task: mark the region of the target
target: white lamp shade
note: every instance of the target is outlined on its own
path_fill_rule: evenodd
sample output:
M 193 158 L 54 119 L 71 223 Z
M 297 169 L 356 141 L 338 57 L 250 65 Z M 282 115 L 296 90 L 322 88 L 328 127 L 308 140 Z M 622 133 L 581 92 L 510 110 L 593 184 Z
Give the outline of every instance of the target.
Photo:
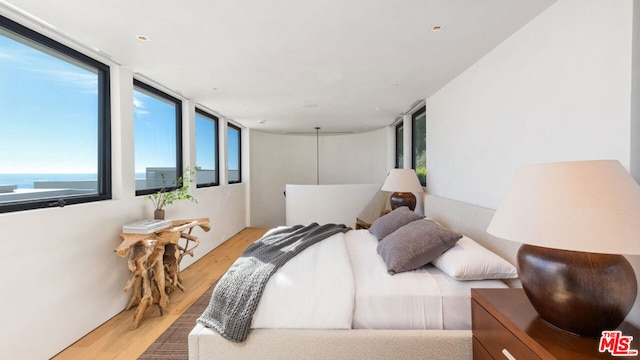
M 381 189 L 381 190 L 385 191 L 396 192 L 423 192 L 423 189 L 414 170 L 412 169 L 392 169 L 389 173 Z
M 640 187 L 617 160 L 598 160 L 540 164 L 524 166 L 517 173 L 502 202 L 499 206 L 487 230 L 491 234 L 500 238 L 543 247 L 586 252 L 614 254 L 640 254 Z

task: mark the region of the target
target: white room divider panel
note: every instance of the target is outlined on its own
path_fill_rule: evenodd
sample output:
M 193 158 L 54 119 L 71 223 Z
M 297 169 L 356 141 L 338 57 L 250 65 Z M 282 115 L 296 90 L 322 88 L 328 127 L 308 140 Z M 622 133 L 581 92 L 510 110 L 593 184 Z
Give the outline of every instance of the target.
M 286 225 L 290 226 L 300 224 L 305 225 L 315 222 L 320 224 L 331 223 L 344 224 L 351 227 L 355 226 L 356 218 L 380 189 L 381 184 L 351 184 L 329 185 L 298 185 L 286 184 Z

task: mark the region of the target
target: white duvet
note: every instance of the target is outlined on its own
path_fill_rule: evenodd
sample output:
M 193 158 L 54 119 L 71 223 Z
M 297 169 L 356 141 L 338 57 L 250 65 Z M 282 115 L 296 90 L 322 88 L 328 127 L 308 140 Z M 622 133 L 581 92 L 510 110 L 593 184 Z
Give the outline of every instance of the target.
M 346 233 L 339 233 L 309 247 L 278 270 L 268 282 L 252 322 L 252 328 L 337 329 L 365 328 L 372 329 L 454 329 L 465 330 L 471 328 L 470 302 L 470 288 L 475 287 L 507 287 L 503 282 L 496 280 L 472 281 L 457 281 L 429 265 L 417 270 L 393 275 L 388 275 L 383 259 L 376 253 L 377 239 L 366 230 L 353 230 Z
M 350 329 L 351 325 L 354 305 L 354 287 L 351 263 L 345 247 L 344 233 L 338 233 L 309 247 L 283 265 L 268 281 L 252 321 L 252 328 L 304 328 L 327 329 Z

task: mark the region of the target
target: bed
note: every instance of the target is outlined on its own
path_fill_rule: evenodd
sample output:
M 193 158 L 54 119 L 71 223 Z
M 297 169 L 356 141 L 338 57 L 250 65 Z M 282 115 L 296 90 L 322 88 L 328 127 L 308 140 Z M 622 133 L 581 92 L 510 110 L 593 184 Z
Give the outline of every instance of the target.
M 268 282 L 251 324 L 252 329 L 246 341 L 238 343 L 227 340 L 210 328 L 197 324 L 189 335 L 189 359 L 299 359 L 353 358 L 384 359 L 394 358 L 413 359 L 437 358 L 458 359 L 472 359 L 469 289 L 476 287 L 502 287 L 518 285 L 498 280 L 456 280 L 443 271 L 451 272 L 451 261 L 445 261 L 438 267 L 434 266 L 435 261 L 416 270 L 399 272 L 393 276 L 389 274 L 389 264 L 377 252 L 379 239 L 367 230 L 354 230 L 340 233 L 309 247 L 282 267 Z M 424 214 L 447 228 L 454 229 L 464 235 L 451 249 L 438 258 L 470 244 L 479 244 L 512 262 L 518 246 L 489 237 L 484 231 L 493 214 L 490 210 L 428 195 Z

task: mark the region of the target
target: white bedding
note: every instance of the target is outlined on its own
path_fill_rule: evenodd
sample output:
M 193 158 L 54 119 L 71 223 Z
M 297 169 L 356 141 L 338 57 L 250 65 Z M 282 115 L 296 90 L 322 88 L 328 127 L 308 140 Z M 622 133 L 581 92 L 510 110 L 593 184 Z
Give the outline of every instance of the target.
M 353 311 L 354 287 L 351 265 L 345 246 L 344 233 L 339 233 L 309 247 L 283 265 L 270 279 L 266 286 L 252 321 L 252 328 L 280 328 L 351 329 Z
M 385 263 L 377 253 L 376 249 L 378 240 L 366 230 L 358 230 L 345 233 L 346 244 L 352 263 L 356 289 L 353 329 L 431 329 L 464 330 L 471 329 L 470 288 L 503 288 L 508 286 L 500 280 L 459 281 L 450 277 L 431 265 L 412 271 L 391 275 L 387 273 Z
M 352 262 L 356 288 L 353 328 L 360 329 L 442 329 L 442 306 L 437 282 L 427 272 L 420 270 L 399 273 L 393 276 L 387 273 L 386 265 L 376 251 L 378 240 L 366 230 L 357 230 L 346 233 L 346 244 Z
M 269 281 L 253 319 L 252 328 L 331 329 L 428 329 L 467 330 L 471 328 L 470 304 L 470 288 L 475 287 L 508 287 L 500 280 L 456 281 L 429 264 L 421 269 L 389 276 L 382 258 L 376 253 L 377 239 L 366 230 L 353 230 L 346 233 L 337 234 L 308 248 L 283 266 Z

